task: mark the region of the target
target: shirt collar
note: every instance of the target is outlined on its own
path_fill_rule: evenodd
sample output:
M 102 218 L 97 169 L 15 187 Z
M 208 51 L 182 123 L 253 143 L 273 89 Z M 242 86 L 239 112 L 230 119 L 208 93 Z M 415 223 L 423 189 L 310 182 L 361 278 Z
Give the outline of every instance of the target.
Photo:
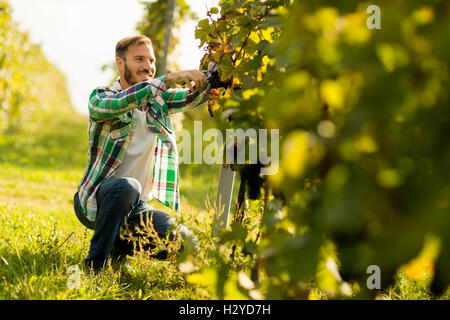
M 111 88 L 117 91 L 123 91 L 123 89 L 120 83 L 120 76 L 116 81 L 115 80 L 111 86 Z

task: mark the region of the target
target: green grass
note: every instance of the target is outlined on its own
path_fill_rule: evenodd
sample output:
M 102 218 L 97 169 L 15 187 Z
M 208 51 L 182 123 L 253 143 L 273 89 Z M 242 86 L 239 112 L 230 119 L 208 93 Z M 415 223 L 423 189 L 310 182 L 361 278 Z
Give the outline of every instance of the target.
M 131 257 L 125 263 L 111 263 L 107 269 L 98 276 L 89 276 L 82 271 L 78 274 L 68 270 L 68 266 L 81 266 L 88 252 L 93 231 L 84 228 L 73 213 L 73 195 L 82 176 L 87 157 L 87 118 L 75 115 L 69 118 L 52 118 L 47 125 L 36 131 L 0 135 L 0 299 L 184 299 L 201 298 L 194 288 L 186 283 L 173 260 L 161 261 L 140 256 Z M 207 193 L 214 193 L 214 186 L 205 184 L 206 177 L 191 178 L 192 171 L 187 177 L 182 179 L 188 187 L 183 191 L 194 190 L 193 203 L 201 208 L 198 210 L 192 203 L 187 210 L 196 214 L 196 221 L 200 221 L 198 216 Z M 78 277 L 79 287 L 69 289 L 68 282 Z M 202 188 L 190 188 L 191 183 L 197 183 Z M 185 219 L 186 225 L 190 221 L 188 215 Z
M 435 299 L 429 289 L 429 287 L 431 280 L 431 276 L 429 275 L 419 280 L 414 280 L 410 278 L 407 274 L 403 272 L 399 272 L 396 276 L 395 281 L 395 285 L 390 288 L 378 297 L 390 300 L 426 300 Z M 440 298 L 447 300 L 449 299 L 449 293 L 448 293 Z
M 69 117 L 53 118 L 39 130 L 0 135 L 0 299 L 207 299 L 216 298 L 215 293 L 201 285 L 186 282 L 185 275 L 179 271 L 175 257 L 162 262 L 143 254 L 138 254 L 122 262 L 111 262 L 105 270 L 97 276 L 90 276 L 83 272 L 75 272 L 68 267 L 81 265 L 88 252 L 93 231 L 84 228 L 74 215 L 72 197 L 82 176 L 87 157 L 87 118 L 74 115 Z M 180 165 L 183 223 L 196 234 L 200 242 L 200 253 L 189 261 L 197 268 L 214 264 L 211 254 L 211 224 L 219 174 L 220 166 L 192 165 Z M 400 273 L 395 285 L 381 293 L 379 297 L 385 299 L 431 299 L 428 289 L 429 279 L 417 281 L 410 279 L 406 274 Z M 311 287 L 310 298 L 327 299 L 327 295 Z M 443 299 L 449 299 L 448 293 Z

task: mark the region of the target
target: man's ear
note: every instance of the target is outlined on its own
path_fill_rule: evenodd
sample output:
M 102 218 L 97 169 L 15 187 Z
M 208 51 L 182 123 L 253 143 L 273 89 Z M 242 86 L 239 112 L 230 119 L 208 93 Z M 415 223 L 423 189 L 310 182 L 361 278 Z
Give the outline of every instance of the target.
M 124 68 L 124 63 L 125 63 L 124 59 L 120 57 L 116 57 L 116 65 L 119 71 L 119 72 L 123 72 Z

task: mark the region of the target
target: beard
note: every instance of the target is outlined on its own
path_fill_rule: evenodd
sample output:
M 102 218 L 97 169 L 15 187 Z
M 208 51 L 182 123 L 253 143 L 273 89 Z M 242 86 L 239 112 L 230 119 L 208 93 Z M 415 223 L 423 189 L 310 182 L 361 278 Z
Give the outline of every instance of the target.
M 130 86 L 134 85 L 138 83 L 137 80 L 129 68 L 128 69 L 126 62 L 125 65 L 125 71 L 124 75 L 125 79 Z
M 140 82 L 133 73 L 128 67 L 126 61 L 124 65 L 125 68 L 124 77 L 127 83 L 132 86 Z M 138 72 L 135 74 L 144 73 L 148 73 L 150 76 L 150 71 L 145 69 Z M 150 77 L 151 79 L 151 76 Z

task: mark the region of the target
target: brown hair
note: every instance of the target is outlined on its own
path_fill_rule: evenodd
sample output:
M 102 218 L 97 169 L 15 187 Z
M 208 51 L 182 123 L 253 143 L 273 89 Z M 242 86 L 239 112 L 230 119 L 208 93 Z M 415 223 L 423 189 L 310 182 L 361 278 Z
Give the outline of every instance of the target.
M 116 44 L 115 51 L 116 57 L 120 57 L 124 59 L 125 59 L 128 48 L 133 45 L 138 45 L 146 43 L 147 44 L 152 45 L 152 44 L 151 40 L 147 37 L 142 35 L 138 35 L 134 36 L 130 36 L 125 38 L 121 40 Z

